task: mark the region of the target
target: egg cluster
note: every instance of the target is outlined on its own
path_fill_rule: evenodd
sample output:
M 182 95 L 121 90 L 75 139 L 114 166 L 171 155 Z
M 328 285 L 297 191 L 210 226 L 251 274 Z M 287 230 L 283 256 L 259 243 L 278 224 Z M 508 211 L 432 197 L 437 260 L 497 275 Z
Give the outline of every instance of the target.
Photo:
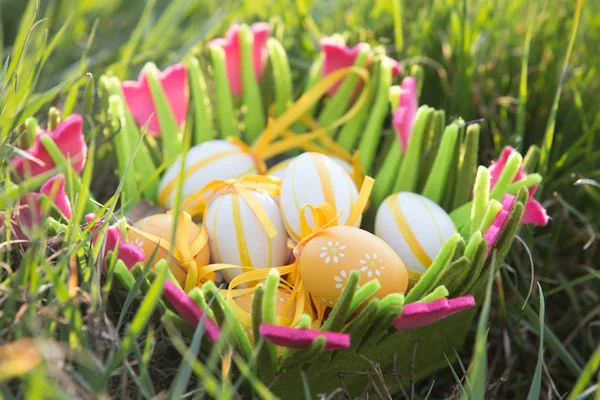
M 360 228 L 363 208 L 352 165 L 342 159 L 314 152 L 306 152 L 280 163 L 265 171 L 264 165 L 247 147 L 225 140 L 211 140 L 189 149 L 183 170 L 179 159 L 165 171 L 158 193 L 159 204 L 167 208 L 174 208 L 178 180 L 183 178 L 180 209 L 202 219 L 202 224 L 189 228 L 189 250 L 179 257 L 193 258 L 199 267 L 210 263 L 231 265 L 222 269 L 224 279 L 230 282 L 245 271 L 295 264 L 304 287 L 315 301 L 331 308 L 335 305 L 352 270 L 360 272 L 359 287 L 372 280 L 378 280 L 381 286 L 376 295 L 379 299 L 391 293 L 406 293 L 410 279 L 425 272 L 443 244 L 456 230 L 448 214 L 434 202 L 418 194 L 403 192 L 390 195 L 380 206 L 376 214 L 375 235 Z M 159 245 L 157 259 L 178 249 L 170 244 L 173 218 L 168 213 L 147 218 L 137 223 L 135 230 L 166 242 Z M 323 204 L 335 215 L 327 224 L 319 226 L 315 215 Z M 185 280 L 184 271 L 179 264 L 183 261 L 172 256 L 171 270 L 179 281 Z M 145 236 L 133 238 L 149 257 L 157 246 L 149 246 Z M 235 300 L 247 310 L 251 296 L 246 295 Z M 207 241 L 195 240 L 201 234 L 206 235 Z

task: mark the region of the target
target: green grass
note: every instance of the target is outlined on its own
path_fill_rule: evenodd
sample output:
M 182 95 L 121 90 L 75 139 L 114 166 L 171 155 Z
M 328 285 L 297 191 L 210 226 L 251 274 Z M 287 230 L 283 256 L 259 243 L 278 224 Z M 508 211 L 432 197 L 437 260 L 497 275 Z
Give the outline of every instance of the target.
M 9 186 L 10 171 L 7 161 L 24 135 L 21 125 L 32 115 L 45 125 L 50 106 L 84 113 L 86 138 L 96 144 L 80 189 L 74 214 L 83 215 L 88 188 L 97 200 L 117 205 L 125 180 L 120 183 L 113 172 L 118 164 L 112 138 L 103 132 L 100 98 L 91 95 L 100 75 L 110 70 L 121 80 L 135 78 L 145 62 L 152 61 L 162 68 L 189 55 L 206 55 L 205 42 L 223 33 L 231 21 L 269 20 L 288 54 L 295 89 L 304 85 L 321 36 L 341 32 L 352 42 L 382 43 L 390 55 L 402 61 L 406 70 L 419 63 L 425 70 L 420 102 L 445 111 L 450 120 L 459 115 L 465 120 L 484 119 L 479 147 L 481 161 L 491 161 L 506 144 L 524 151 L 532 144 L 541 145 L 544 179 L 535 196 L 546 204 L 552 220 L 547 229 L 521 229 L 522 242 L 514 244 L 504 270 L 494 278 L 487 325 L 472 326 L 469 344 L 459 355 L 465 370 L 455 365 L 428 380 L 403 388 L 417 398 L 445 398 L 472 393 L 499 398 L 555 398 L 568 393 L 571 398 L 592 398 L 600 389 L 598 374 L 598 306 L 600 254 L 597 242 L 600 221 L 600 115 L 600 2 L 583 1 L 578 27 L 574 31 L 576 3 L 568 1 L 534 1 L 434 0 L 417 2 L 376 0 L 321 2 L 307 0 L 203 1 L 43 1 L 38 7 L 34 1 L 8 0 L 1 3 L 0 146 L 1 175 L 5 184 L 0 196 L 1 210 L 8 214 L 18 195 L 46 180 L 18 182 L 18 188 Z M 25 252 L 17 243 L 8 244 L 5 229 L 0 250 L 0 346 L 34 336 L 39 339 L 38 354 L 27 354 L 29 362 L 39 356 L 50 360 L 23 374 L 0 358 L 0 397 L 96 397 L 106 393 L 116 397 L 151 397 L 157 394 L 227 397 L 237 390 L 269 395 L 268 389 L 256 378 L 254 361 L 232 356 L 240 377 L 224 378 L 218 367 L 218 346 L 204 358 L 196 358 L 203 333 L 198 327 L 190 343 L 182 340 L 172 321 L 153 315 L 164 277 L 156 277 L 150 291 L 154 296 L 138 297 L 146 269 L 131 293 L 125 291 L 111 275 L 103 279 L 92 255 L 83 253 L 86 234 L 75 217 L 67 226 L 64 251 L 46 247 L 57 237 L 46 237 L 42 229 Z M 73 262 L 80 264 L 77 293 L 70 293 Z M 106 216 L 119 215 L 122 210 L 110 208 Z M 305 383 L 306 396 L 315 395 Z

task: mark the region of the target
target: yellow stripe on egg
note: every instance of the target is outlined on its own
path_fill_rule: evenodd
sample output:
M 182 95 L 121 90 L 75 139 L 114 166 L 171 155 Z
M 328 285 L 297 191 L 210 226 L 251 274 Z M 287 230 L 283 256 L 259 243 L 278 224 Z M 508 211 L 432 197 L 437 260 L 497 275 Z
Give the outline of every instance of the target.
M 240 262 L 241 266 L 251 266 L 252 264 L 245 236 L 241 217 L 240 204 L 240 198 L 239 194 L 235 193 L 232 196 L 232 206 L 234 222 Z
M 336 203 L 331 177 L 328 169 L 325 164 L 324 156 L 317 153 L 310 153 L 312 159 L 314 163 L 318 173 L 322 191 L 326 202 L 330 204 L 334 210 L 337 210 Z

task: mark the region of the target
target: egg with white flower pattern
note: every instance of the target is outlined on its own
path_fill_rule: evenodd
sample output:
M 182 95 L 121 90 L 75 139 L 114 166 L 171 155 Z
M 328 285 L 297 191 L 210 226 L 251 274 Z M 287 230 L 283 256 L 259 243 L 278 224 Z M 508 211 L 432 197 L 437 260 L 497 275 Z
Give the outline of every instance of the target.
M 341 212 L 338 224 L 343 226 L 350 216 L 350 212 L 358 197 L 358 191 L 355 184 L 343 168 L 333 161 L 329 157 L 319 153 L 307 152 L 295 158 L 290 164 L 281 185 L 280 206 L 284 222 L 289 235 L 293 240 L 298 241 L 301 235 L 300 222 L 300 215 L 302 207 L 307 204 L 317 207 L 326 201 L 336 213 Z M 305 208 L 304 213 L 309 226 L 313 225 L 312 215 Z M 360 226 L 360 217 L 353 225 Z
M 375 234 L 391 246 L 402 259 L 409 271 L 413 271 L 420 274 L 424 273 L 431 264 L 447 240 L 457 232 L 456 227 L 448 214 L 437 204 L 424 196 L 409 192 L 400 192 L 389 196 L 381 205 L 377 212 L 375 226 Z
M 182 191 L 182 201 L 202 190 L 206 185 L 214 180 L 224 180 L 258 174 L 258 166 L 253 156 L 240 146 L 225 140 L 210 140 L 189 149 L 185 162 L 184 180 Z M 161 181 L 158 194 L 158 202 L 162 207 L 172 208 L 181 164 L 181 157 L 168 167 Z
M 403 262 L 389 245 L 379 238 L 368 232 L 355 227 L 343 226 L 332 226 L 319 232 L 298 250 L 299 267 L 304 285 L 309 292 L 321 302 L 328 306 L 333 307 L 336 303 L 350 275 L 351 271 L 355 270 L 360 273 L 359 285 L 361 286 L 372 280 L 378 280 L 382 287 L 376 292 L 375 297 L 381 298 L 391 293 L 405 293 L 408 285 L 408 274 Z

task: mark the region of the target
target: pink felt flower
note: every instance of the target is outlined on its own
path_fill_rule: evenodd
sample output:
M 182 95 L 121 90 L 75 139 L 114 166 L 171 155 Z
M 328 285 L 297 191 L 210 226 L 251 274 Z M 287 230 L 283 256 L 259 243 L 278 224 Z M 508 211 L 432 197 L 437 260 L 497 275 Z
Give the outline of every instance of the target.
M 33 176 L 39 175 L 52 169 L 56 166 L 53 161 L 48 152 L 42 144 L 40 138 L 44 135 L 49 135 L 66 158 L 71 160 L 71 164 L 76 173 L 80 174 L 85 164 L 87 153 L 87 148 L 83 134 L 83 120 L 81 115 L 73 114 L 65 119 L 51 132 L 42 129 L 36 136 L 33 146 L 25 152 L 40 161 L 36 161 L 23 157 L 14 157 L 11 162 L 17 172 L 22 175 L 29 174 Z
M 332 350 L 344 348 L 349 348 L 351 343 L 351 338 L 349 334 L 336 332 L 326 332 L 310 329 L 301 329 L 262 323 L 259 329 L 259 333 L 268 340 L 273 343 L 281 346 L 293 348 L 309 348 L 318 337 L 324 336 L 326 341 L 325 350 Z
M 207 335 L 211 341 L 216 342 L 219 338 L 221 333 L 218 327 L 189 296 L 184 291 L 171 281 L 165 280 L 163 295 L 176 312 L 187 322 L 191 325 L 195 327 L 202 321 Z
M 324 58 L 322 76 L 325 77 L 331 73 L 341 69 L 353 66 L 358 55 L 363 48 L 368 47 L 367 43 L 360 43 L 351 48 L 348 47 L 331 38 L 323 38 L 320 43 Z M 402 69 L 400 65 L 396 60 L 386 57 L 385 62 L 391 65 L 392 71 L 392 77 L 402 74 Z M 328 95 L 333 96 L 341 84 L 343 80 L 340 80 L 328 90 Z M 365 66 L 368 67 L 371 61 L 370 56 Z
M 43 184 L 38 193 L 29 193 L 21 197 L 19 201 L 16 213 L 21 231 L 30 235 L 33 228 L 41 225 L 43 221 L 42 209 L 38 200 L 41 195 L 45 195 L 63 215 L 66 219 L 70 219 L 72 215 L 71 205 L 69 200 L 65 191 L 65 178 L 63 174 L 58 174 Z
M 118 226 L 113 225 L 108 227 L 105 238 L 105 244 L 102 259 L 103 261 L 105 259 L 109 251 L 114 251 L 118 244 L 118 257 L 130 270 L 136 263 L 145 261 L 146 257 L 142 249 L 135 245 L 127 242 L 126 241 Z M 89 224 L 95 217 L 95 214 L 89 214 L 84 217 Z M 95 243 L 97 237 L 94 237 L 93 242 Z M 97 229 L 92 229 L 92 233 Z
M 537 186 L 537 185 L 529 188 L 529 198 L 525 206 L 525 209 L 521 224 L 534 224 L 540 226 L 544 226 L 548 224 L 549 219 L 544 208 L 537 200 L 533 199 Z M 511 154 L 516 153 L 515 149 L 507 145 L 504 149 L 500 157 L 489 167 L 491 188 L 494 187 L 502 173 Z M 512 182 L 516 182 L 526 177 L 527 173 L 523 169 L 522 164 Z
M 225 55 L 225 59 L 228 79 L 232 93 L 239 96 L 242 92 L 241 53 L 239 38 L 240 26 L 237 24 L 232 24 L 225 37 L 214 39 L 209 42 L 209 46 L 217 46 L 223 48 Z M 258 81 L 262 77 L 268 56 L 266 44 L 270 36 L 270 28 L 269 23 L 259 22 L 251 25 L 250 29 L 254 37 L 253 48 L 253 61 L 255 75 Z
M 449 300 L 445 298 L 425 303 L 419 302 L 408 304 L 403 307 L 402 315 L 395 319 L 393 323 L 396 330 L 405 330 L 417 328 L 428 325 L 443 319 L 458 312 L 468 309 L 475 306 L 474 296 L 468 295 Z
M 393 114 L 393 118 L 392 123 L 398 135 L 401 145 L 403 151 L 406 151 L 410 137 L 411 136 L 418 108 L 417 87 L 417 83 L 415 78 L 410 76 L 404 78 L 402 82 L 400 94 L 399 104 Z
M 169 67 L 162 72 L 147 64 L 140 73 L 137 81 L 124 81 L 122 84 L 122 91 L 130 111 L 139 126 L 144 126 L 148 123 L 147 132 L 154 136 L 160 136 L 161 132 L 160 125 L 156 113 L 156 108 L 151 93 L 147 77 L 147 74 L 156 72 L 156 76 L 161 85 L 169 103 L 170 108 L 177 124 L 181 127 L 185 122 L 189 104 L 189 94 L 187 69 L 185 65 L 181 64 L 176 64 Z

